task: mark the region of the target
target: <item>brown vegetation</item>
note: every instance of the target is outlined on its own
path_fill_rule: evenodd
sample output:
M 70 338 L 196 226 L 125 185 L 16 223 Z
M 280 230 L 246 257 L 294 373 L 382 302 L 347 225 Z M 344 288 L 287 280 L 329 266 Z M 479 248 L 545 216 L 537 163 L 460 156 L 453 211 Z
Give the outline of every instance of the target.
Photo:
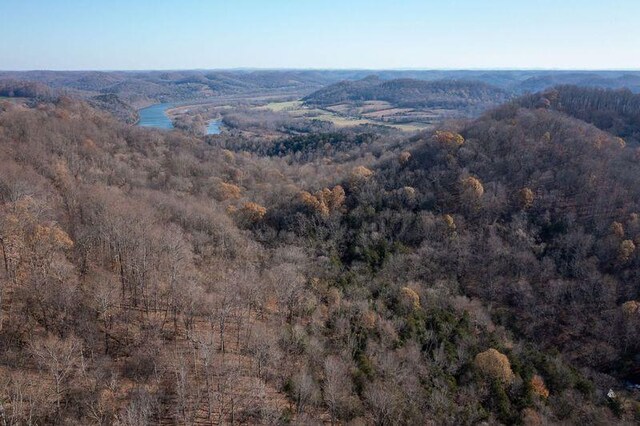
M 456 127 L 458 133 L 421 134 L 409 139 L 369 130 L 292 136 L 268 140 L 230 135 L 200 138 L 179 131 L 163 132 L 125 126 L 83 103 L 72 99 L 1 106 L 0 122 L 0 422 L 10 424 L 312 424 L 517 424 L 635 422 L 632 404 L 615 405 L 604 396 L 610 387 L 629 401 L 635 397 L 621 385 L 635 376 L 640 329 L 637 243 L 640 239 L 640 171 L 628 145 L 622 148 L 612 135 L 551 109 L 509 105 Z

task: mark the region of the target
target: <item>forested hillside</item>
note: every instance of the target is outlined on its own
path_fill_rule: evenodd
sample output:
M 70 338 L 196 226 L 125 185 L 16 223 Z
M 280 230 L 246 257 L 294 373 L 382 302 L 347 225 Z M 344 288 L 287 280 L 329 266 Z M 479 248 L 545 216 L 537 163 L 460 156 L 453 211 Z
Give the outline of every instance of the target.
M 53 91 L 47 86 L 41 83 L 9 79 L 0 80 L 0 97 L 15 98 L 13 97 L 38 98 L 48 100 L 53 97 Z
M 344 81 L 319 90 L 303 99 L 307 104 L 327 106 L 352 101 L 385 101 L 400 107 L 418 107 L 460 109 L 484 106 L 501 103 L 508 99 L 508 94 L 501 89 L 476 81 L 464 81 L 450 80 L 426 81 L 411 79 L 399 79 L 384 81 L 375 76 L 371 76 L 362 80 L 354 81 Z
M 604 89 L 628 89 L 635 93 L 640 92 L 640 75 L 635 72 L 586 72 L 568 71 L 556 73 L 551 72 L 544 72 L 539 75 L 532 75 L 518 83 L 521 92 L 534 92 L 544 90 L 548 88 L 560 85 L 575 85 L 583 87 L 599 88 Z
M 443 81 L 468 81 L 481 82 L 517 94 L 541 91 L 559 85 L 576 85 L 591 87 L 617 89 L 628 88 L 635 93 L 640 92 L 640 73 L 632 71 L 555 71 L 533 70 L 323 70 L 176 70 L 170 71 L 34 71 L 23 72 L 0 71 L 0 80 L 22 80 L 44 84 L 54 89 L 63 89 L 77 95 L 92 96 L 103 94 L 115 94 L 126 102 L 138 107 L 140 102 L 163 102 L 198 99 L 204 97 L 267 89 L 290 90 L 301 90 L 307 94 L 324 87 L 343 81 L 355 82 L 373 75 L 383 81 L 400 80 Z
M 0 422 L 6 424 L 432 424 L 632 424 L 640 421 L 638 384 L 640 313 L 640 165 L 636 149 L 615 126 L 593 126 L 586 103 L 572 104 L 541 94 L 507 104 L 477 118 L 413 136 L 372 129 L 295 136 L 274 140 L 226 135 L 198 138 L 178 131 L 164 132 L 127 126 L 84 102 L 67 96 L 24 104 L 0 102 Z M 463 97 L 503 96 L 502 92 L 473 84 L 460 89 Z M 606 92 L 607 106 L 631 103 L 625 92 Z M 425 86 L 399 82 L 404 98 Z M 427 87 L 434 94 L 443 83 L 433 83 Z
M 589 404 L 613 406 L 614 413 L 620 414 L 622 399 L 608 399 L 604 392 L 626 378 L 638 381 L 638 327 L 640 323 L 638 273 L 640 174 L 637 153 L 619 138 L 557 112 L 511 105 L 496 110 L 454 132 L 442 131 L 414 139 L 415 148 L 343 184 L 346 191 L 345 212 L 332 213 L 329 192 L 302 196 L 299 207 L 310 209 L 304 226 L 292 220 L 291 207 L 273 218 L 276 227 L 299 232 L 337 265 L 328 281 L 338 281 L 343 292 L 376 307 L 377 314 L 397 324 L 399 346 L 413 344 L 423 352 L 431 373 L 420 377 L 421 383 L 435 378 L 431 375 L 445 364 L 452 387 L 439 382 L 425 389 L 451 393 L 448 401 L 455 401 L 463 383 L 471 386 L 479 420 L 482 407 L 491 411 L 504 423 L 516 422 L 530 403 L 549 421 L 592 422 L 580 416 L 595 416 L 597 424 L 616 421 L 603 411 L 593 411 Z M 515 374 L 519 379 L 509 385 L 482 390 L 482 380 L 468 378 L 468 367 L 480 361 L 474 355 L 490 346 L 507 355 L 513 368 L 502 368 L 502 374 Z M 361 344 L 368 360 L 380 360 L 395 344 L 385 343 L 380 333 L 366 333 Z M 410 385 L 404 384 L 394 390 L 385 386 L 385 400 L 393 400 Z M 544 404 L 535 403 L 538 379 L 546 382 Z M 477 333 L 473 339 L 461 327 L 470 320 Z M 377 364 L 378 378 L 396 377 Z M 413 392 L 399 399 L 406 405 L 417 398 Z M 407 406 L 400 404 L 395 415 L 408 412 Z M 447 405 L 442 412 L 455 412 L 455 406 Z M 455 422 L 469 421 L 469 417 L 458 417 Z M 402 300 L 414 307 L 408 311 Z
M 268 90 L 291 91 L 302 90 L 311 91 L 336 80 L 331 74 L 309 71 L 132 71 L 110 71 L 106 72 L 92 71 L 51 71 L 5 72 L 0 71 L 0 83 L 4 80 L 20 80 L 47 85 L 53 89 L 65 91 L 69 94 L 86 98 L 101 95 L 115 95 L 126 103 L 136 107 L 163 102 L 191 101 L 224 95 Z
M 593 124 L 597 127 L 608 132 L 634 142 L 640 141 L 640 95 L 633 93 L 627 89 L 618 90 L 590 88 L 575 86 L 560 86 L 544 92 L 523 97 L 518 103 L 529 108 L 538 107 L 554 109 Z

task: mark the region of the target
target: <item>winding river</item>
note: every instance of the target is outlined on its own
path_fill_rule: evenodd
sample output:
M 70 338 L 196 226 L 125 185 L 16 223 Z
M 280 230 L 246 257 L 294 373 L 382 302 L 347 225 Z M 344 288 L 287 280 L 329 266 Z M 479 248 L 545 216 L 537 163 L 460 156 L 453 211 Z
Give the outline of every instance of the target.
M 176 104 L 170 103 L 162 103 L 149 106 L 150 107 L 143 108 L 138 111 L 139 117 L 138 126 L 145 127 L 152 127 L 162 129 L 173 129 L 174 127 L 170 119 L 166 113 L 167 110 L 176 106 Z M 212 120 L 208 125 L 206 129 L 206 135 L 221 134 L 221 121 L 217 120 Z

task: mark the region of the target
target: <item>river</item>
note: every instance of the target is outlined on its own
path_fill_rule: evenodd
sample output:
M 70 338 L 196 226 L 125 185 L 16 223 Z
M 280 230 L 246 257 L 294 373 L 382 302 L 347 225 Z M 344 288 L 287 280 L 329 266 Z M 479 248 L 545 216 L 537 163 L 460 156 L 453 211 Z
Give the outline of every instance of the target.
M 163 129 L 172 129 L 173 125 L 165 111 L 174 106 L 174 104 L 168 103 L 160 103 L 162 104 L 157 104 L 138 110 L 139 118 L 138 125 L 144 127 L 153 127 Z
M 176 106 L 174 103 L 162 103 L 149 106 L 150 107 L 143 108 L 138 111 L 139 117 L 138 126 L 147 127 L 152 127 L 162 129 L 173 129 L 174 127 L 170 119 L 166 113 L 167 110 Z M 217 120 L 213 120 L 207 125 L 206 132 L 207 135 L 217 134 L 221 134 L 221 121 Z

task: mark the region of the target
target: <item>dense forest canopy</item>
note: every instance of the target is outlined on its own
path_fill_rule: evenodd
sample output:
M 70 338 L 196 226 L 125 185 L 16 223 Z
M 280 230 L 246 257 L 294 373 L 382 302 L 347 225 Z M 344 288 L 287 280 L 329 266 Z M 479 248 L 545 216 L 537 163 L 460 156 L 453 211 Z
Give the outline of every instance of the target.
M 199 137 L 180 131 L 161 131 L 130 126 L 108 113 L 127 84 L 118 73 L 87 73 L 71 78 L 88 97 L 63 91 L 48 99 L 40 85 L 10 86 L 28 101 L 0 100 L 0 420 L 4 424 L 452 424 L 631 424 L 639 422 L 640 342 L 640 155 L 637 150 L 638 100 L 631 92 L 563 86 L 511 101 L 472 120 L 459 120 L 411 135 L 377 127 L 332 128 L 281 137 L 227 134 Z M 508 100 L 506 90 L 479 83 L 368 79 L 325 88 L 327 96 L 370 92 L 396 102 L 418 102 L 428 94 L 441 94 L 440 103 L 453 99 Z M 155 79 L 144 97 L 159 87 L 221 84 L 282 86 L 316 84 L 322 72 L 282 73 L 141 73 L 134 76 Z M 48 79 L 66 79 L 70 76 L 42 73 Z

